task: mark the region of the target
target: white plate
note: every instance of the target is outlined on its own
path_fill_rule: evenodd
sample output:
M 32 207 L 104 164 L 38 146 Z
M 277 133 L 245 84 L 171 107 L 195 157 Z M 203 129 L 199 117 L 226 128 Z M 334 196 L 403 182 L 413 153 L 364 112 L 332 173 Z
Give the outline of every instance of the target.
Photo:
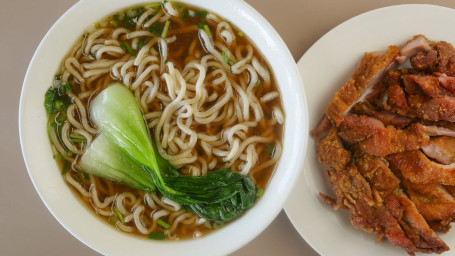
M 399 46 L 416 34 L 424 34 L 431 40 L 437 41 L 442 40 L 455 44 L 455 31 L 452 27 L 455 23 L 455 10 L 431 5 L 398 5 L 374 10 L 355 17 L 334 28 L 315 43 L 298 62 L 298 67 L 301 73 L 308 101 L 309 121 L 310 129 L 314 128 L 324 113 L 329 101 L 337 90 L 348 80 L 364 52 L 384 50 L 390 45 L 394 44 Z M 303 238 L 320 254 L 326 256 L 358 255 L 381 256 L 406 255 L 405 251 L 399 248 L 394 248 L 387 240 L 377 244 L 376 235 L 355 229 L 350 223 L 349 214 L 342 210 L 334 211 L 323 202 L 318 196 L 319 192 L 333 195 L 325 174 L 325 170 L 317 160 L 314 141 L 310 138 L 304 166 L 304 170 L 285 206 L 285 210 L 291 221 Z M 440 236 L 452 250 L 442 255 L 455 255 L 455 229 Z

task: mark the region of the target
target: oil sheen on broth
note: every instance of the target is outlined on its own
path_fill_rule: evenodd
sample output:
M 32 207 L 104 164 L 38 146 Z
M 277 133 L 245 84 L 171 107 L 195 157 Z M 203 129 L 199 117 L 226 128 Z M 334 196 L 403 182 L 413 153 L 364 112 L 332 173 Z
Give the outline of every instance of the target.
M 278 89 L 268 63 L 244 34 L 229 21 L 206 10 L 176 2 L 165 2 L 133 7 L 117 12 L 87 29 L 71 49 L 59 68 L 52 87 L 59 95 L 53 106 L 46 106 L 49 116 L 48 129 L 54 156 L 58 163 L 64 179 L 77 196 L 100 217 L 122 231 L 155 239 L 175 240 L 200 237 L 226 224 L 204 219 L 157 193 L 149 193 L 85 173 L 78 166 L 79 159 L 98 132 L 90 121 L 89 111 L 90 101 L 113 81 L 121 82 L 133 92 L 142 110 L 151 137 L 156 140 L 161 153 L 181 174 L 199 176 L 224 168 L 250 176 L 258 188 L 257 197 L 261 196 L 271 176 L 280 156 L 284 114 Z M 165 113 L 166 107 L 179 98 L 179 93 L 184 93 L 178 108 L 172 113 Z M 185 80 L 186 91 L 178 81 L 178 76 Z M 199 98 L 196 103 L 188 99 Z

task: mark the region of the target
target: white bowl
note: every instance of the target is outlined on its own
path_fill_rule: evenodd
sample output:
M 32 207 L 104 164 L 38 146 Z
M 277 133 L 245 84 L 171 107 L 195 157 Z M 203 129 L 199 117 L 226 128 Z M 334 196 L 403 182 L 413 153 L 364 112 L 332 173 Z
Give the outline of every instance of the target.
M 51 84 L 55 73 L 60 63 L 73 44 L 88 26 L 121 9 L 146 2 L 139 0 L 81 0 L 64 14 L 52 27 L 41 42 L 32 59 L 25 78 L 20 99 L 19 124 L 21 145 L 24 158 L 30 177 L 41 199 L 53 215 L 71 234 L 91 248 L 103 254 L 112 255 L 133 255 L 160 254 L 177 255 L 181 254 L 198 255 L 217 255 L 230 253 L 249 242 L 268 226 L 280 211 L 302 169 L 308 134 L 307 110 L 303 87 L 296 65 L 286 46 L 278 34 L 266 20 L 250 6 L 241 0 L 183 0 L 182 2 L 201 7 L 220 15 L 233 23 L 251 39 L 270 63 L 279 85 L 286 115 L 282 157 L 262 198 L 245 214 L 229 225 L 200 239 L 174 242 L 161 242 L 135 237 L 116 230 L 95 216 L 72 193 L 69 187 L 64 183 L 52 154 L 46 131 L 46 113 L 43 105 L 45 92 Z

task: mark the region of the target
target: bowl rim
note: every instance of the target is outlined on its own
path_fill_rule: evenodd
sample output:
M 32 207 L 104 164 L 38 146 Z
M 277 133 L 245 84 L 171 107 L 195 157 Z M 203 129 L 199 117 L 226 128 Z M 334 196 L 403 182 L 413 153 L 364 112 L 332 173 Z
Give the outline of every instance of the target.
M 167 254 L 175 254 L 182 251 L 211 255 L 231 253 L 252 240 L 272 222 L 281 210 L 303 167 L 308 137 L 308 114 L 303 86 L 296 64 L 286 45 L 271 25 L 253 8 L 242 0 L 223 1 L 219 0 L 186 0 L 180 1 L 196 6 L 202 6 L 206 9 L 227 18 L 243 31 L 259 49 L 270 64 L 281 91 L 286 117 L 283 135 L 283 154 L 262 198 L 242 216 L 227 226 L 200 239 L 174 242 L 163 242 L 147 240 L 119 232 L 112 232 L 112 227 L 92 215 L 74 195 L 67 197 L 72 193 L 59 174 L 58 168 L 52 156 L 45 128 L 47 118 L 42 101 L 44 93 L 50 85 L 58 66 L 76 40 L 89 25 L 123 8 L 151 2 L 140 0 L 126 2 L 122 0 L 81 0 L 65 12 L 54 24 L 43 38 L 33 56 L 27 70 L 21 92 L 19 107 L 19 131 L 21 148 L 25 164 L 30 178 L 40 198 L 57 221 L 76 238 L 97 252 L 111 255 L 131 253 L 127 248 L 135 248 L 137 254 L 149 252 L 151 248 Z M 65 31 L 79 31 L 69 37 Z M 114 241 L 121 241 L 126 246 L 120 247 Z M 100 234 L 106 235 L 104 239 L 97 239 Z M 79 219 L 84 220 L 84 225 L 80 225 Z M 76 207 L 77 203 L 83 207 Z M 54 172 L 48 171 L 55 168 Z M 85 225 L 92 227 L 87 229 Z

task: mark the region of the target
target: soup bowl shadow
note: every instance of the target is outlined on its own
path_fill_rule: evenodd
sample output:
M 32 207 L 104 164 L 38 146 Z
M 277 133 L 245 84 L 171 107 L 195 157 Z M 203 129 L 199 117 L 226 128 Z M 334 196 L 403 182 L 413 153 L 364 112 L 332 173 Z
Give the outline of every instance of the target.
M 242 0 L 223 1 L 219 0 L 185 0 L 181 2 L 204 8 L 230 21 L 249 37 L 269 63 L 280 90 L 286 119 L 283 134 L 283 149 L 281 158 L 271 179 L 263 195 L 252 208 L 243 215 L 225 227 L 199 239 L 183 240 L 174 242 L 149 240 L 117 231 L 106 222 L 101 221 L 76 197 L 65 183 L 53 158 L 47 134 L 47 116 L 43 105 L 45 92 L 51 84 L 55 73 L 62 60 L 75 42 L 87 27 L 116 11 L 135 5 L 149 3 L 138 0 L 81 0 L 71 8 L 52 26 L 39 45 L 30 63 L 22 88 L 19 109 L 19 129 L 22 152 L 29 175 L 40 198 L 58 222 L 69 232 L 79 240 L 97 252 L 107 255 L 144 255 L 152 253 L 162 255 L 223 255 L 228 254 L 247 244 L 268 226 L 278 214 L 302 170 L 308 136 L 307 109 L 303 86 L 295 62 L 285 44 L 270 24 L 255 10 Z

